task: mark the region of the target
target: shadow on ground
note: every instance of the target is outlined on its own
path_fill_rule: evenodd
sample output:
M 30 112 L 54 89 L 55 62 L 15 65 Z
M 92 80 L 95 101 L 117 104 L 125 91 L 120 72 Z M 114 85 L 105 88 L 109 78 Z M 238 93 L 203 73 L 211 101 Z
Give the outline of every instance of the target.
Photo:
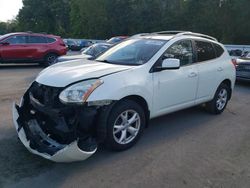
M 106 165 L 111 166 L 117 163 L 128 160 L 136 165 L 142 165 L 137 163 L 141 155 L 145 155 L 155 146 L 160 144 L 177 138 L 193 129 L 195 129 L 214 118 L 215 117 L 208 114 L 198 107 L 179 112 L 167 115 L 150 121 L 150 126 L 146 129 L 140 142 L 134 147 L 129 150 L 122 152 L 114 152 L 108 151 L 102 147 L 104 146 L 99 147 L 98 152 L 86 161 L 67 164 L 56 164 L 45 160 L 29 153 L 21 144 L 17 139 L 2 140 L 0 143 L 0 155 L 1 161 L 8 161 L 8 162 L 0 164 L 0 168 L 3 174 L 0 178 L 0 182 L 4 185 L 9 182 L 16 183 L 24 179 L 29 182 L 31 178 L 45 172 L 49 172 L 49 174 L 47 182 L 53 181 L 53 187 L 60 187 L 68 177 L 78 174 L 85 174 L 87 179 L 90 170 L 101 168 Z M 149 161 L 151 161 L 149 156 Z
M 28 152 L 20 142 L 17 138 L 12 138 L 10 139 L 4 139 L 0 141 L 0 160 L 1 158 L 0 167 L 0 187 L 2 187 L 4 183 L 5 184 L 11 182 L 15 182 L 26 177 L 30 177 L 35 176 L 53 167 L 54 163 L 48 161 L 39 157 L 37 157 Z
M 18 68 L 19 69 L 36 68 L 43 67 L 38 64 L 30 63 L 31 64 L 23 63 L 17 64 L 13 64 L 7 63 L 9 64 L 4 64 L 0 63 L 0 69 L 14 69 Z

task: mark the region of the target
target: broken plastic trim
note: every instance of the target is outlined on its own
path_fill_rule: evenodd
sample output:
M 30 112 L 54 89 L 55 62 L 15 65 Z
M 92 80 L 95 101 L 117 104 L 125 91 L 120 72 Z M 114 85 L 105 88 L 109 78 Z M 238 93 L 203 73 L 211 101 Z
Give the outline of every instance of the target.
M 114 101 L 112 100 L 99 100 L 95 101 L 92 101 L 88 102 L 88 106 L 105 106 L 109 105 Z
M 30 120 L 29 123 L 32 128 L 30 131 L 40 138 L 41 143 L 45 144 L 52 148 L 56 150 L 56 152 L 52 152 L 51 154 L 48 154 L 48 152 L 40 152 L 30 146 L 31 142 L 27 139 L 27 135 L 23 126 L 19 123 L 20 121 L 20 117 L 17 108 L 19 108 L 20 107 L 15 104 L 13 104 L 12 112 L 13 114 L 13 121 L 19 137 L 21 141 L 28 150 L 32 153 L 40 156 L 52 161 L 57 162 L 66 162 L 81 161 L 86 159 L 95 153 L 97 149 L 97 147 L 92 151 L 85 151 L 81 150 L 78 146 L 78 140 L 76 140 L 71 143 L 67 145 L 61 144 L 50 138 L 45 134 L 39 126 L 36 120 Z

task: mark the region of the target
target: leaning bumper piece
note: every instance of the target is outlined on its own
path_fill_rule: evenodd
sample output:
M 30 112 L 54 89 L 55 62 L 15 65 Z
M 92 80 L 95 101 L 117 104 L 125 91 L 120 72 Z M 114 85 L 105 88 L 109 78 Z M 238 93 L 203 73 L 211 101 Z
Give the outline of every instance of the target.
M 13 121 L 19 137 L 21 141 L 28 150 L 32 153 L 40 156 L 52 161 L 57 162 L 66 162 L 81 161 L 86 159 L 92 155 L 96 152 L 97 148 L 90 152 L 88 152 L 81 150 L 78 146 L 78 141 L 75 141 L 68 145 L 64 146 L 61 147 L 63 148 L 55 153 L 56 154 L 51 155 L 44 153 L 39 152 L 36 150 L 31 148 L 30 143 L 30 142 L 27 138 L 24 128 L 20 125 L 18 123 L 19 114 L 16 108 L 16 104 L 13 104 L 12 110 L 13 116 Z M 43 134 L 43 132 L 40 133 Z M 56 143 L 56 144 L 60 145 L 57 143 Z

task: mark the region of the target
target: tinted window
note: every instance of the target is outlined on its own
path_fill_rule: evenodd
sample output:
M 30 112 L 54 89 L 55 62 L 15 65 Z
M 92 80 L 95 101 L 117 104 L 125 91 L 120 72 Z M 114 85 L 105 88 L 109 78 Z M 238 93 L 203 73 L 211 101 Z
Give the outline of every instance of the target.
M 46 41 L 45 37 L 39 36 L 29 36 L 28 39 L 28 43 L 38 44 L 45 43 L 46 43 Z
M 193 53 L 192 42 L 188 40 L 184 40 L 173 44 L 174 45 L 170 46 L 164 54 L 164 59 L 167 58 L 175 58 L 180 60 L 180 62 L 181 66 L 193 63 L 193 59 L 194 59 Z
M 216 57 L 215 51 L 212 44 L 208 42 L 199 41 L 195 41 L 196 48 L 197 54 L 197 61 L 200 62 L 209 60 L 217 58 Z
M 56 39 L 48 37 L 47 38 L 47 43 L 52 43 L 56 41 Z
M 4 41 L 9 43 L 12 44 L 25 44 L 26 42 L 26 37 L 24 36 L 15 36 L 11 37 Z
M 219 57 L 224 53 L 224 49 L 219 45 L 214 43 L 215 44 L 213 44 L 216 52 L 216 56 Z

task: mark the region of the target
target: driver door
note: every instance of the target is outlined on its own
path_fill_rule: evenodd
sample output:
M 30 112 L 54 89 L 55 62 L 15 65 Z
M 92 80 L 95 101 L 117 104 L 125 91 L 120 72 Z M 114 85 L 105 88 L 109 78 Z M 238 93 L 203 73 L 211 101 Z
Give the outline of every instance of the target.
M 167 49 L 160 59 L 156 64 L 157 66 L 161 65 L 163 60 L 167 58 L 174 58 L 180 60 L 180 68 L 173 70 L 163 70 L 158 72 L 154 72 L 153 75 L 154 92 L 153 103 L 155 115 L 156 116 L 171 112 L 187 107 L 194 105 L 195 103 L 196 96 L 198 84 L 198 73 L 197 66 L 194 62 L 194 56 L 192 44 L 192 40 L 182 40 L 175 43 Z

